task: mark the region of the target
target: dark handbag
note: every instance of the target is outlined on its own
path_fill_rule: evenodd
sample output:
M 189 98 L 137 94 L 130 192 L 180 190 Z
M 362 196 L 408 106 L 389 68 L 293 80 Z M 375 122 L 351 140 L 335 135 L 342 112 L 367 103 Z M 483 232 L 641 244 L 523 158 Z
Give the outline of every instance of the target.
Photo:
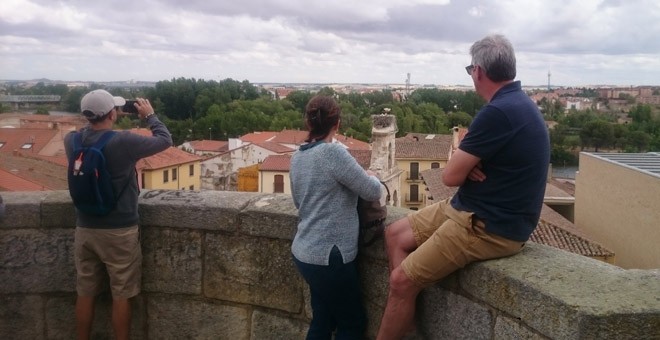
M 369 246 L 372 244 L 383 235 L 385 226 L 384 223 L 387 216 L 387 204 L 390 199 L 390 193 L 389 189 L 385 183 L 381 182 L 387 191 L 386 201 L 386 205 L 381 205 L 380 199 L 373 201 L 368 201 L 358 197 L 358 202 L 357 207 L 359 219 L 359 246 Z

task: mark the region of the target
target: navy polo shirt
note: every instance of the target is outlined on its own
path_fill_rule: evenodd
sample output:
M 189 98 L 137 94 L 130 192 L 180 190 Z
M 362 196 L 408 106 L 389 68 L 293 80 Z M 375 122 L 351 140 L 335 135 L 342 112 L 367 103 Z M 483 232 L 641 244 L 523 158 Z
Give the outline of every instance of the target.
M 495 94 L 489 103 L 478 112 L 459 146 L 460 149 L 481 159 L 482 169 L 487 178 L 482 183 L 467 179 L 450 202 L 455 209 L 473 212 L 485 222 L 485 231 L 516 241 L 526 241 L 532 233 L 538 222 L 543 201 L 550 156 L 550 148 L 548 131 L 542 116 L 536 104 L 522 91 L 520 81 L 515 81 L 504 86 Z

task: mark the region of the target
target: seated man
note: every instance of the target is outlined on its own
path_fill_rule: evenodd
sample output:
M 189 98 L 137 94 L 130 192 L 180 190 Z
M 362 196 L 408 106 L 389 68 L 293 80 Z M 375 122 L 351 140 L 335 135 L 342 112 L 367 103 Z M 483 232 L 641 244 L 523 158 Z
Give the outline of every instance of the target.
M 509 256 L 520 252 L 538 222 L 543 201 L 550 154 L 549 138 L 545 122 L 535 103 L 522 91 L 520 81 L 514 81 L 516 73 L 515 57 L 512 45 L 504 36 L 488 36 L 472 45 L 470 52 L 473 62 L 465 68 L 473 80 L 476 92 L 488 102 L 476 115 L 459 147 L 451 156 L 443 172 L 443 183 L 448 186 L 460 186 L 453 198 L 436 203 L 391 224 L 386 230 L 386 246 L 389 259 L 390 285 L 387 302 L 377 339 L 399 339 L 414 328 L 415 300 L 420 291 L 471 262 Z

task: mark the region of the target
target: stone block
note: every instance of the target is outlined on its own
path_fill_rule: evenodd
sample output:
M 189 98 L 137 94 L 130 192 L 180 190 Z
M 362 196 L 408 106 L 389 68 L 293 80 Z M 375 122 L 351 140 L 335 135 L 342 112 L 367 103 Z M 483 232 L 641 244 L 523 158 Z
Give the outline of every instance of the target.
M 471 295 L 516 318 L 545 336 L 558 339 L 579 339 L 588 338 L 607 339 L 660 337 L 660 299 L 650 299 L 649 296 L 660 296 L 660 274 L 649 271 L 629 271 L 592 259 L 530 242 L 522 253 L 508 258 L 486 261 L 468 266 L 461 274 L 460 283 L 462 288 Z
M 56 191 L 49 191 L 41 202 L 41 225 L 45 228 L 75 228 L 76 218 L 76 214 L 75 209 L 69 193 L 67 190 L 60 190 Z
M 139 211 L 142 225 L 147 225 L 165 227 L 215 230 L 236 231 L 238 224 L 238 215 L 241 209 L 247 205 L 253 194 L 235 192 L 211 191 L 158 190 L 151 190 L 141 192 L 139 203 Z
M 21 296 L 0 296 L 0 336 L 4 339 L 45 339 L 44 329 L 45 321 L 43 318 L 44 312 L 43 301 L 42 297 L 34 295 L 25 295 Z M 3 278 L 10 277 L 3 274 Z
M 76 295 L 73 294 L 65 297 L 56 297 L 48 298 L 46 305 L 46 328 L 47 339 L 76 339 L 75 308 Z M 97 297 L 95 302 L 94 319 L 91 332 L 91 339 L 113 339 L 113 333 L 111 319 L 112 298 L 110 292 L 103 292 Z M 146 312 L 144 299 L 142 295 L 139 295 L 131 300 L 132 316 L 130 338 L 135 340 L 142 339 L 146 339 L 146 333 L 145 316 Z
M 389 272 L 388 265 L 386 262 L 374 260 L 365 256 L 359 255 L 358 262 L 358 268 L 360 275 L 361 284 L 364 300 L 384 308 L 388 294 L 389 284 Z
M 5 204 L 5 212 L 4 216 L 0 221 L 0 229 L 23 228 L 36 228 L 40 227 L 41 219 L 41 202 L 45 194 L 38 195 L 31 192 L 2 192 L 3 203 Z
M 143 292 L 157 292 L 173 294 L 201 294 L 202 280 L 202 232 L 198 230 L 185 230 L 158 228 L 144 225 L 141 229 L 142 234 L 143 270 Z
M 229 306 L 201 300 L 194 299 L 188 296 L 154 296 L 147 296 L 148 319 L 147 323 L 149 338 L 154 339 L 221 339 L 244 340 L 249 339 L 249 311 L 242 307 Z
M 305 339 L 308 327 L 308 322 L 302 321 L 297 319 L 293 319 L 289 317 L 283 317 L 263 312 L 259 310 L 255 310 L 252 315 L 252 327 L 250 339 L 284 339 L 293 340 L 298 339 L 302 340 Z
M 303 280 L 295 268 L 290 251 L 290 241 L 240 236 L 234 236 L 206 233 L 206 247 L 204 256 L 205 270 L 203 281 L 204 292 L 205 296 L 216 299 L 249 304 L 296 313 L 300 313 L 302 305 L 301 286 Z
M 250 201 L 249 205 L 241 211 L 240 218 L 240 229 L 241 233 L 252 236 L 258 236 L 272 238 L 278 238 L 288 240 L 292 240 L 295 234 L 298 221 L 297 209 L 294 206 L 290 195 L 280 194 L 271 194 L 256 197 Z
M 517 320 L 504 316 L 500 316 L 496 318 L 494 330 L 494 339 L 505 339 L 528 340 L 543 340 L 548 338 L 535 333 L 527 328 L 523 325 Z
M 0 230 L 0 276 L 4 279 L 0 280 L 0 293 L 33 293 L 56 292 L 75 292 L 75 279 L 76 275 L 73 250 L 74 229 L 17 229 L 15 230 Z
M 488 308 L 465 297 L 444 289 L 437 285 L 424 290 L 418 297 L 417 314 L 417 332 L 427 339 L 472 339 L 476 340 L 483 339 L 491 339 L 493 318 Z

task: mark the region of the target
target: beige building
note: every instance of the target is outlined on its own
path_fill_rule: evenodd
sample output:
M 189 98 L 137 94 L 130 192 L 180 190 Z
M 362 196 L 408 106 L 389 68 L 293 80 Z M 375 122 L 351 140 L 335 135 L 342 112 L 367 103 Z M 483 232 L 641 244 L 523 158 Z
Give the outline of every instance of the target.
M 448 160 L 450 151 L 452 146 L 452 135 L 441 135 L 410 133 L 403 137 L 396 139 L 396 160 L 397 166 L 402 172 L 400 183 L 400 196 L 401 206 L 414 210 L 421 209 L 429 203 L 427 193 L 426 186 L 421 175 L 422 171 L 438 168 L 444 168 Z
M 140 187 L 144 189 L 194 190 L 200 190 L 200 173 L 201 169 L 200 164 L 201 157 L 185 152 L 175 147 L 171 147 L 155 155 L 139 160 L 136 166 L 139 175 Z
M 579 170 L 576 176 L 575 209 L 575 223 L 595 240 L 616 253 L 616 265 L 628 269 L 647 269 L 660 268 L 660 229 L 657 224 L 660 219 L 660 153 L 641 153 L 636 154 L 616 153 L 593 153 L 581 152 L 579 162 Z
M 259 167 L 259 192 L 270 193 L 282 193 L 291 194 L 289 171 L 290 171 L 291 155 L 273 155 L 267 157 Z

